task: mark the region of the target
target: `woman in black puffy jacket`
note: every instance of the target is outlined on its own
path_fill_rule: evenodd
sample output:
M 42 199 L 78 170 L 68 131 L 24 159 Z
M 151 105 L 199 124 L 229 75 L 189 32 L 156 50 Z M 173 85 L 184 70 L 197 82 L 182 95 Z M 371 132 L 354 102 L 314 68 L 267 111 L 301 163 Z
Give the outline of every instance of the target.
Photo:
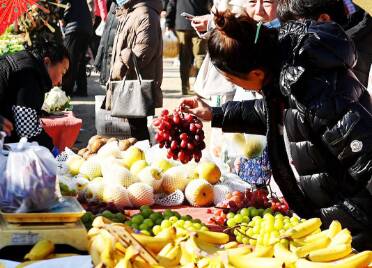
M 371 241 L 372 211 L 371 181 L 372 173 L 372 99 L 364 87 L 356 78 L 351 69 L 354 65 L 356 60 L 354 45 L 339 26 L 334 23 L 319 23 L 311 20 L 289 21 L 281 27 L 279 35 L 273 30 L 269 29 L 244 16 L 237 18 L 228 12 L 216 14 L 215 20 L 216 27 L 211 34 L 208 45 L 212 61 L 219 71 L 232 82 L 246 89 L 259 91 L 264 95 L 264 99 L 239 102 L 228 102 L 222 107 L 210 107 L 197 97 L 183 100 L 181 107 L 203 119 L 212 121 L 212 127 L 218 127 L 227 132 L 242 132 L 267 135 L 269 156 L 272 167 L 273 176 L 284 196 L 293 210 L 302 217 L 320 217 L 325 228 L 334 220 L 339 220 L 345 228 L 349 228 L 354 236 L 352 245 L 357 249 L 372 249 Z

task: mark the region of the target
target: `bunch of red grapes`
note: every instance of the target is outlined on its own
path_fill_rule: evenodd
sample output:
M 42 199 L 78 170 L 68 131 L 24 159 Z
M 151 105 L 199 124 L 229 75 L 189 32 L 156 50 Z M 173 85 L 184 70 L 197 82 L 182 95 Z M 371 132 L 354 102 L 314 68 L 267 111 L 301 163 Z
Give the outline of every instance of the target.
M 195 162 L 199 162 L 202 156 L 202 150 L 205 149 L 203 125 L 201 121 L 194 115 L 181 112 L 180 109 L 176 109 L 173 114 L 170 114 L 168 110 L 164 109 L 162 112 L 160 117 L 154 120 L 153 125 L 157 127 L 158 131 L 155 136 L 155 139 L 159 144 L 160 149 L 164 147 L 168 149 L 167 157 L 170 159 L 179 160 L 181 163 L 186 164 L 194 158 Z
M 244 193 L 242 192 L 236 191 L 232 193 L 228 193 L 225 200 L 217 205 L 218 208 L 222 208 L 235 213 L 241 208 L 252 207 L 260 209 L 265 209 L 270 208 L 274 212 L 279 212 L 285 215 L 289 214 L 289 208 L 287 203 L 284 198 L 271 197 L 267 189 L 263 188 L 254 190 L 246 189 Z

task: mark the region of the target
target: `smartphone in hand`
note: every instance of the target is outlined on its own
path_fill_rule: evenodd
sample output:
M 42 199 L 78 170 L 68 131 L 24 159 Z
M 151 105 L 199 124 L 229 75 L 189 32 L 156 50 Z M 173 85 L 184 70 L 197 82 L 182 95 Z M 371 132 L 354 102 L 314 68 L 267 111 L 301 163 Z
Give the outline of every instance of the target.
M 181 12 L 183 13 L 179 14 L 189 20 L 192 20 L 195 16 L 185 12 Z

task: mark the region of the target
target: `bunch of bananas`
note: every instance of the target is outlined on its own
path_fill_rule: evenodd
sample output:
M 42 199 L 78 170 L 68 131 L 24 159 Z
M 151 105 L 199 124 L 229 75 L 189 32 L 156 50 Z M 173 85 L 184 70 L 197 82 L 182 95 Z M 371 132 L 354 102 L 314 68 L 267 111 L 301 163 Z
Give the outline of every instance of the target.
M 117 237 L 104 228 L 99 228 L 106 224 L 125 227 L 123 224 L 111 223 L 105 219 L 97 218 L 93 223 L 93 227 L 88 234 L 90 238 L 90 251 L 95 265 L 115 268 L 134 267 L 173 268 L 177 267 L 192 268 L 263 268 L 267 267 L 274 268 L 292 267 L 297 268 L 325 268 L 329 267 L 338 268 L 357 268 L 368 267 L 372 260 L 372 251 L 366 251 L 356 254 L 352 253 L 350 232 L 342 227 L 338 221 L 333 221 L 328 230 L 320 231 L 321 221 L 317 218 L 307 220 L 286 231 L 276 243 L 266 246 L 258 245 L 254 249 L 250 246 L 238 244 L 237 242 L 229 242 L 229 236 L 224 233 L 205 231 L 190 232 L 176 227 L 164 229 L 154 237 L 132 233 L 132 237 L 154 257 L 154 263 L 147 262 L 140 253 L 140 249 L 133 244 L 126 247 L 117 241 Z

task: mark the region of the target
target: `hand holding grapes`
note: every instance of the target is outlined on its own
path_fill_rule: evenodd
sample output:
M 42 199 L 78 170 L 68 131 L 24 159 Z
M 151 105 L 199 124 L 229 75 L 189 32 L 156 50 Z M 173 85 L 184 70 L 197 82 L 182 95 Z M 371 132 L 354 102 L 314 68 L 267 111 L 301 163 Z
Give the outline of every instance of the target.
M 212 108 L 199 97 L 193 97 L 195 98 L 191 98 L 183 99 L 180 105 L 181 110 L 184 112 L 192 114 L 201 119 L 205 121 L 211 121 L 212 119 Z

